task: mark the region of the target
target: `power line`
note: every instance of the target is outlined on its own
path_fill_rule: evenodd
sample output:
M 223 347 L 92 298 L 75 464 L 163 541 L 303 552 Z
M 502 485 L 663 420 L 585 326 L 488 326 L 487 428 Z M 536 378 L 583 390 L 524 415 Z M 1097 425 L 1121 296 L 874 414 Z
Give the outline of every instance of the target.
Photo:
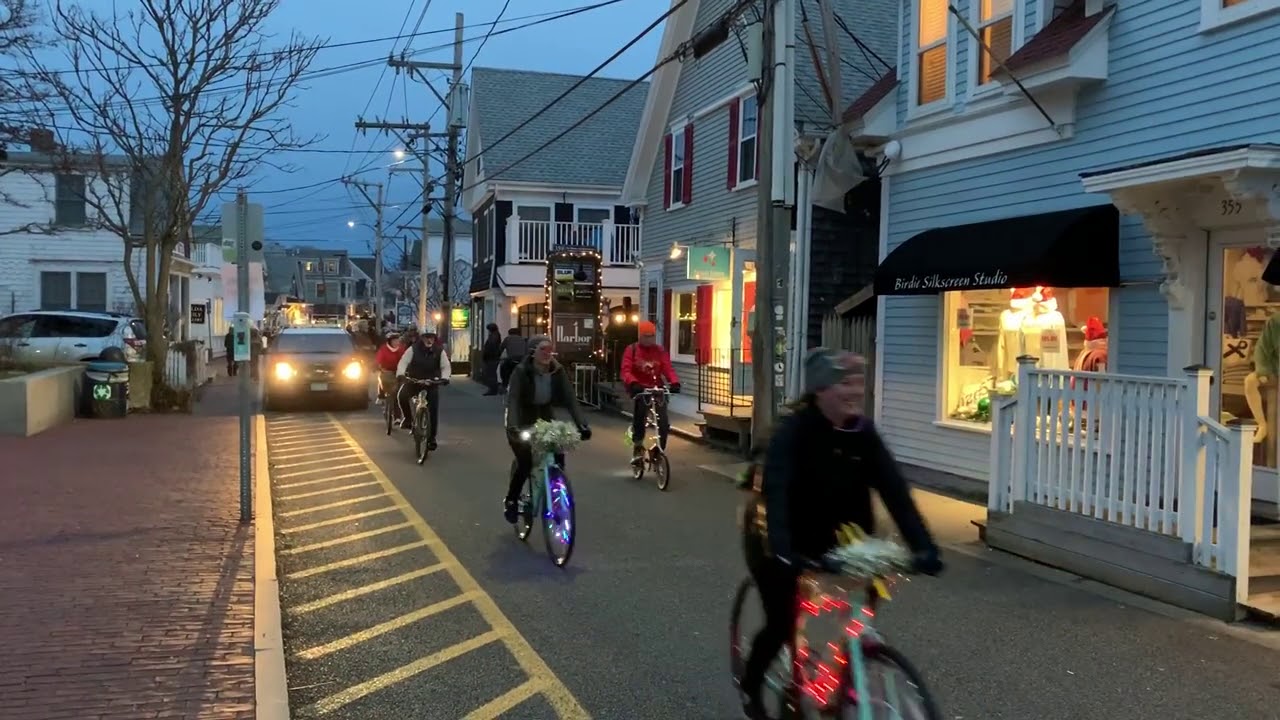
M 685 5 L 689 0 L 679 0 L 640 33 L 600 64 L 539 110 L 492 143 L 487 143 L 480 153 L 466 158 L 459 163 L 464 166 L 487 151 L 491 150 L 510 138 L 551 109 L 578 88 L 613 62 L 639 42 L 647 35 Z M 657 70 L 655 66 L 645 77 Z M 627 88 L 634 86 L 634 83 Z
M 489 31 L 484 37 L 481 42 L 464 68 L 462 72 L 463 76 L 470 69 L 487 42 L 497 24 L 501 21 L 507 10 L 510 5 L 511 0 L 506 0 L 499 13 L 490 25 Z

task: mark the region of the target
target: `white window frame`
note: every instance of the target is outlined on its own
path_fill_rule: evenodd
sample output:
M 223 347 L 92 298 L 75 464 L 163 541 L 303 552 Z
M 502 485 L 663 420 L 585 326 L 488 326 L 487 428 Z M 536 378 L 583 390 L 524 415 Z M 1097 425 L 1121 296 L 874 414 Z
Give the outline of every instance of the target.
M 970 0 L 970 23 L 980 36 L 984 28 L 1007 18 L 1011 18 L 1012 27 L 1010 55 L 1016 52 L 1025 43 L 1025 2 L 1021 0 L 1014 0 L 1012 9 L 1009 13 L 985 21 L 981 19 L 982 0 Z M 985 51 L 980 47 L 978 39 L 966 32 L 968 40 L 968 72 L 967 93 L 969 97 L 986 94 L 999 88 L 1001 83 L 994 79 L 984 84 L 980 84 L 981 56 Z
M 946 13 L 946 31 L 942 39 L 925 47 L 919 47 L 919 19 L 922 0 L 911 0 L 908 27 L 910 42 L 910 84 L 908 88 L 908 120 L 941 111 L 951 106 L 954 102 L 957 58 L 956 45 L 956 24 L 950 12 Z M 919 104 L 920 56 L 923 52 L 943 44 L 946 48 L 946 90 L 943 98 L 924 104 Z
M 81 265 L 37 264 L 34 270 L 34 276 L 33 283 L 36 301 L 34 305 L 43 309 L 40 301 L 43 296 L 42 273 L 68 273 L 70 277 L 70 308 L 66 311 L 77 312 L 85 312 L 79 309 L 78 284 L 78 276 L 82 274 L 99 274 L 105 276 L 105 311 L 110 312 L 113 308 L 113 281 L 112 274 L 107 268 L 90 265 Z
M 683 124 L 671 130 L 671 167 L 666 182 L 670 190 L 670 202 L 666 209 L 670 211 L 684 207 L 683 197 L 684 186 L 690 179 L 685 171 L 684 146 L 686 142 L 688 124 Z M 678 193 L 675 181 L 675 175 L 678 169 L 681 173 L 681 185 Z M 678 150 L 680 157 L 680 165 L 676 164 Z
M 760 120 L 758 96 L 754 93 L 749 93 L 741 97 L 739 104 L 737 136 L 737 144 L 734 150 L 736 154 L 736 173 L 734 191 L 755 187 L 758 183 L 759 170 L 758 165 L 760 156 L 759 151 L 759 136 Z M 753 159 L 752 166 L 753 172 L 750 177 L 743 178 L 742 147 L 748 139 L 754 140 L 756 149 Z M 756 108 L 756 117 L 755 130 L 751 136 L 744 136 L 745 120 L 745 114 L 743 110 L 748 99 L 752 100 Z
M 613 210 L 612 206 L 605 206 L 586 204 L 575 204 L 574 211 L 575 222 L 582 225 L 585 221 L 581 220 L 581 211 L 585 210 L 600 211 L 608 212 L 604 223 L 613 222 Z
M 1280 10 L 1280 0 L 1248 0 L 1230 7 L 1223 7 L 1223 0 L 1201 0 L 1200 32 L 1207 32 L 1266 14 Z
M 666 313 L 668 324 L 667 340 L 669 344 L 668 350 L 673 362 L 680 362 L 688 364 L 696 363 L 696 322 L 695 320 L 694 347 L 695 353 L 684 354 L 678 352 L 678 340 L 679 330 L 678 309 L 679 305 L 678 297 L 683 294 L 692 295 L 694 304 L 694 312 L 697 313 L 697 284 L 681 284 L 668 288 L 672 293 L 670 307 L 666 309 Z

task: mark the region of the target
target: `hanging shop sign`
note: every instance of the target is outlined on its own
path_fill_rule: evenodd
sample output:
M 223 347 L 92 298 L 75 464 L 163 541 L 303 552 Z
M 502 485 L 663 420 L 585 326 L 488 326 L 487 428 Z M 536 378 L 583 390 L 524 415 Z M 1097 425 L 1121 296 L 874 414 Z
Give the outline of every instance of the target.
M 194 303 L 190 305 L 190 322 L 194 325 L 202 325 L 206 323 L 206 316 L 207 308 L 205 304 L 201 303 Z
M 688 279 L 697 280 L 726 280 L 730 278 L 732 271 L 731 253 L 728 247 L 708 246 L 710 247 L 690 247 L 686 255 L 686 275 Z
M 469 327 L 469 322 L 470 308 L 462 307 L 451 307 L 450 328 L 457 330 L 461 330 Z
M 553 317 L 553 337 L 557 353 L 563 356 L 578 353 L 591 351 L 596 331 L 596 317 L 590 314 L 580 313 L 555 313 Z

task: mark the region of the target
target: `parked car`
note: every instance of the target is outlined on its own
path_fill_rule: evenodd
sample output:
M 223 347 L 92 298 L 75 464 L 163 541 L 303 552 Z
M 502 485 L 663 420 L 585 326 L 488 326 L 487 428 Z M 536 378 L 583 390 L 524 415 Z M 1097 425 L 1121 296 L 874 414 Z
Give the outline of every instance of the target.
M 36 311 L 12 314 L 0 318 L 0 351 L 9 355 L 13 362 L 36 364 L 46 364 L 95 360 L 109 347 L 118 347 L 124 350 L 126 359 L 131 361 L 141 359 L 144 353 L 147 337 L 144 322 L 140 319 L 127 314 L 68 310 Z
M 366 364 L 352 338 L 344 329 L 337 327 L 317 327 L 295 328 L 284 328 L 272 338 L 267 351 L 264 384 L 263 406 L 267 410 L 278 410 L 286 403 L 310 400 L 326 400 L 357 409 L 368 408 L 370 383 Z

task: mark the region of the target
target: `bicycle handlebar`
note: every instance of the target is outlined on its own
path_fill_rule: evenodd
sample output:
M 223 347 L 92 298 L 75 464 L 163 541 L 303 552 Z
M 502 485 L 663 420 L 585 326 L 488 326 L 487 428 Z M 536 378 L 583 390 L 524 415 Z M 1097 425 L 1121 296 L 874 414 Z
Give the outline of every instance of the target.
M 411 378 L 406 376 L 402 379 L 408 383 L 426 386 L 448 384 L 448 380 L 443 378 L 433 379 L 421 379 Z

